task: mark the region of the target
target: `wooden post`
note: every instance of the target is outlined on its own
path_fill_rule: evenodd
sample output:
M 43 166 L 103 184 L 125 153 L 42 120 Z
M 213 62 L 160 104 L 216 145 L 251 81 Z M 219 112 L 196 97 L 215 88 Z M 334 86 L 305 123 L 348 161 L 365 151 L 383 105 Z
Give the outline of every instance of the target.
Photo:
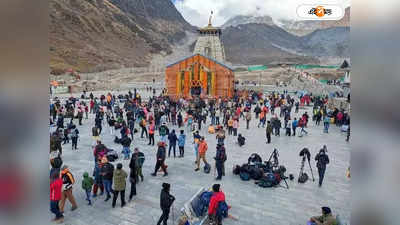
M 212 77 L 212 81 L 211 85 L 212 87 L 212 91 L 211 89 L 212 96 L 215 96 L 216 94 L 216 81 L 215 72 L 212 72 L 212 76 L 210 77 Z
M 185 82 L 184 91 L 184 96 L 187 97 L 189 93 L 189 91 L 191 84 L 190 86 L 191 80 L 190 71 L 184 71 L 184 78 Z
M 180 96 L 181 92 L 181 73 L 179 72 L 177 72 L 176 81 L 176 95 L 179 96 Z

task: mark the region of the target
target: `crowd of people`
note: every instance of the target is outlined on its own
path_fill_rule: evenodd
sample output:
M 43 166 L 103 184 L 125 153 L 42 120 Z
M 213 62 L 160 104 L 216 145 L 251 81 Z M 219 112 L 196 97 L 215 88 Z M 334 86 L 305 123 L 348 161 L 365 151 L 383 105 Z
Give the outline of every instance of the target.
M 156 160 L 152 176 L 156 176 L 161 168 L 164 176 L 168 176 L 166 158 L 172 157 L 185 158 L 186 147 L 193 143 L 195 171 L 199 171 L 203 162 L 205 171 L 213 166 L 207 160 L 207 152 L 210 147 L 205 136 L 201 136 L 199 130 L 205 129 L 217 139 L 216 152 L 214 157 L 216 173 L 216 180 L 221 180 L 225 174 L 225 164 L 227 157 L 226 135 L 235 137 L 239 146 L 246 146 L 246 138 L 240 133 L 240 129 L 253 129 L 250 122 L 254 117 L 258 122 L 257 129 L 265 129 L 267 145 L 273 142 L 273 136 L 280 136 L 281 129 L 285 129 L 285 137 L 302 137 L 308 134 L 307 128 L 312 120 L 318 126 L 323 122 L 323 132 L 328 133 L 330 124 L 346 128 L 348 142 L 350 135 L 350 116 L 342 109 L 331 109 L 327 106 L 328 96 L 301 95 L 297 96 L 275 93 L 265 94 L 253 91 L 236 91 L 232 99 L 203 99 L 196 97 L 192 99 L 171 99 L 167 96 L 155 96 L 155 90 L 148 86 L 145 91 L 153 91 L 153 97 L 144 100 L 136 89 L 125 94 L 116 96 L 109 93 L 96 98 L 91 92 L 88 97 L 84 92 L 80 98 L 71 97 L 63 101 L 57 98 L 53 99 L 50 105 L 50 124 L 55 130 L 50 133 L 50 207 L 55 216 L 54 221 L 62 223 L 65 203 L 68 198 L 72 211 L 78 208 L 72 191 L 76 180 L 62 159 L 64 146 L 71 140 L 71 150 L 78 151 L 79 130 L 83 123 L 91 124 L 89 115 L 93 114 L 94 124 L 91 128 L 93 155 L 93 171 L 84 173 L 82 179 L 82 188 L 85 193 L 88 205 L 92 205 L 92 199 L 100 196 L 105 195 L 105 202 L 112 198 L 112 207 L 116 207 L 117 197 L 121 198 L 121 208 L 126 204 L 125 198 L 126 182 L 130 182 L 129 202 L 136 194 L 136 184 L 145 179 L 142 170 L 146 155 L 136 147 L 132 152 L 131 147 L 136 138 L 148 139 L 147 145 L 156 147 Z M 169 193 L 171 185 L 163 182 L 160 201 L 162 215 L 158 223 L 167 224 L 170 207 L 175 198 Z M 118 156 L 115 151 L 106 146 L 100 138 L 102 134 L 114 137 L 114 142 L 121 145 L 122 160 L 130 160 L 128 168 L 124 168 L 122 163 L 113 164 Z M 219 201 L 225 201 L 225 195 L 219 191 L 220 185 L 213 185 L 215 196 L 209 210 L 210 217 L 215 218 L 216 224 L 221 224 L 221 219 L 214 216 Z M 325 162 L 317 164 L 320 176 L 319 187 L 322 183 L 328 161 L 325 149 L 316 160 Z M 312 116 L 305 112 L 298 118 L 293 116 L 303 106 L 313 104 Z M 239 128 L 240 119 L 246 122 L 246 128 Z M 320 218 L 312 218 L 312 222 L 319 224 Z M 273 115 L 268 121 L 267 114 Z M 178 155 L 175 149 L 178 145 Z M 159 139 L 154 137 L 158 133 Z

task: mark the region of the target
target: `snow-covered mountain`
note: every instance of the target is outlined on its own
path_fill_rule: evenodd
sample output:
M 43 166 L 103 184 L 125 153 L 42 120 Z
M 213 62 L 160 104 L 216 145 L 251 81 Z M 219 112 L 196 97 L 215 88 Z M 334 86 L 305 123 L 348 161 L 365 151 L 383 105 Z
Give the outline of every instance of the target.
M 235 27 L 239 25 L 252 23 L 259 24 L 275 25 L 271 17 L 267 16 L 249 16 L 239 15 L 230 19 L 222 25 L 222 28 L 226 28 L 231 26 Z

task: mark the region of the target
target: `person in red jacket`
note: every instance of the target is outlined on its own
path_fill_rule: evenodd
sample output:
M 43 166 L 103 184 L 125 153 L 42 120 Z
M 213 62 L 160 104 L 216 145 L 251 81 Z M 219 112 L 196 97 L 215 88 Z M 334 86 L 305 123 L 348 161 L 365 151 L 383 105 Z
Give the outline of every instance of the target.
M 216 221 L 216 224 L 218 225 L 222 225 L 222 218 L 218 218 L 217 215 L 217 210 L 219 202 L 224 201 L 225 201 L 225 194 L 221 191 L 220 190 L 220 184 L 214 184 L 212 187 L 214 193 L 213 194 L 210 200 L 209 206 L 208 209 L 208 215 L 211 220 Z
M 59 202 L 61 198 L 62 192 L 62 188 L 63 182 L 58 172 L 55 172 L 51 174 L 50 187 L 50 211 L 55 214 L 55 217 L 52 221 L 59 223 L 62 223 L 64 217 L 59 208 Z

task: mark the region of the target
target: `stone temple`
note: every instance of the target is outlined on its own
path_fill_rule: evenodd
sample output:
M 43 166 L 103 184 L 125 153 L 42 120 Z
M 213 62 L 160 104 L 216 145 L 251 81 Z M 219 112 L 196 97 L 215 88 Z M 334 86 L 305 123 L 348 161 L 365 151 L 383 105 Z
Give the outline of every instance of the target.
M 181 60 L 168 65 L 165 72 L 166 87 L 167 91 L 166 94 L 173 99 L 184 98 L 202 97 L 213 98 L 229 98 L 233 96 L 234 88 L 234 70 L 225 64 L 225 52 L 220 38 L 222 29 L 213 27 L 211 24 L 211 17 L 210 17 L 208 26 L 204 28 L 199 29 L 199 35 L 193 54 Z
M 214 27 L 212 26 L 211 22 L 212 14 L 209 19 L 209 21 L 208 26 L 205 27 L 198 30 L 199 34 L 199 36 L 195 46 L 193 54 L 200 54 L 216 60 L 217 61 L 221 62 L 225 62 L 225 54 L 224 47 L 221 41 L 221 36 L 222 32 L 220 28 Z

